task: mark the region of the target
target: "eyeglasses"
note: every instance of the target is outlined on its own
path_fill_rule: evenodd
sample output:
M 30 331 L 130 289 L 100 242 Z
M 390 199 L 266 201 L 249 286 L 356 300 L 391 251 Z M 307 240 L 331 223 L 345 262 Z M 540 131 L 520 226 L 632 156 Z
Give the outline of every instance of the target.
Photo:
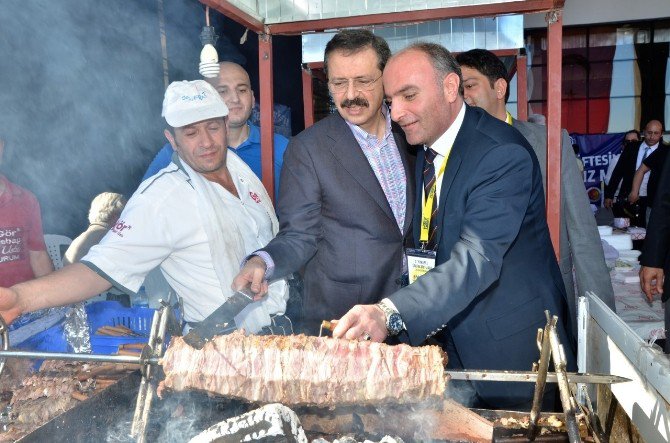
M 348 88 L 351 81 L 353 84 L 354 91 L 369 91 L 373 89 L 376 82 L 382 77 L 381 73 L 376 79 L 368 78 L 342 79 L 337 79 L 333 81 L 329 81 L 328 84 L 331 91 L 335 93 L 340 93 L 345 92 Z

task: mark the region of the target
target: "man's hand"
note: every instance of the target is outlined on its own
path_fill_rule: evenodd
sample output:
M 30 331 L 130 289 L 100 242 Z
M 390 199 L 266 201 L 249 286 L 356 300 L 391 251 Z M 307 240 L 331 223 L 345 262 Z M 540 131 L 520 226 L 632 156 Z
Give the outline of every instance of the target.
M 333 337 L 338 338 L 345 338 L 351 340 L 370 340 L 378 342 L 382 342 L 386 339 L 388 332 L 386 326 L 386 317 L 381 308 L 375 305 L 356 305 L 339 320 L 333 332 Z
M 639 200 L 639 196 L 637 192 L 633 191 L 631 191 L 628 197 L 628 202 L 632 204 Z
M 605 198 L 604 201 L 604 207 L 607 208 L 612 208 L 613 203 L 613 199 Z
M 663 292 L 664 274 L 663 269 L 659 268 L 649 267 L 642 266 L 639 273 L 640 279 L 640 284 L 642 289 L 650 303 L 652 302 L 655 295 L 664 293 Z
M 268 292 L 268 283 L 265 279 L 266 265 L 262 258 L 253 255 L 245 264 L 236 277 L 234 278 L 232 286 L 233 290 L 239 290 L 248 286 L 249 286 L 252 292 L 256 295 L 255 299 L 258 300 Z
M 0 314 L 5 322 L 8 325 L 16 319 L 20 315 L 23 313 L 23 309 L 19 301 L 18 295 L 16 291 L 10 288 L 0 288 Z

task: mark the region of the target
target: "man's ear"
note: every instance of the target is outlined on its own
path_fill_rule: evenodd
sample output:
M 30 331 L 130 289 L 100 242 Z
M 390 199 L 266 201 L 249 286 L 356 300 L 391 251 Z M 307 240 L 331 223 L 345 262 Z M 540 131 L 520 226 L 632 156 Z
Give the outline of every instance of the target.
M 171 145 L 174 150 L 176 150 L 176 145 L 174 137 L 172 133 L 167 129 L 165 129 L 164 132 L 164 134 L 168 141 Z
M 494 89 L 498 100 L 505 100 L 506 92 L 508 87 L 507 83 L 504 79 L 500 78 L 494 82 Z
M 455 73 L 451 72 L 446 75 L 443 80 L 443 91 L 448 102 L 452 103 L 458 98 L 459 94 L 459 90 L 460 80 L 459 76 Z

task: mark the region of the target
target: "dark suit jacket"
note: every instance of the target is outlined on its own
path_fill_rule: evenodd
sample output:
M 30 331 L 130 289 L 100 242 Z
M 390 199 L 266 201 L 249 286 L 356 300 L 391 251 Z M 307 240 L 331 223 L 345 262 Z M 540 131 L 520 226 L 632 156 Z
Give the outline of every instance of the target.
M 437 266 L 412 284 L 389 297 L 398 309 L 406 324 L 408 341 L 417 345 L 447 326 L 464 367 L 470 369 L 495 369 L 528 370 L 539 357 L 536 341 L 536 330 L 546 325 L 545 309 L 560 317 L 559 334 L 566 349 L 567 359 L 574 365 L 574 356 L 565 324 L 570 322 L 562 279 L 552 247 L 546 221 L 544 195 L 539 164 L 525 138 L 515 129 L 478 108 L 467 107 L 464 121 L 455 140 L 442 181 L 439 201 L 437 243 Z M 530 402 L 534 388 L 519 383 L 474 383 L 478 394 L 492 407 L 504 407 Z M 417 159 L 417 171 L 424 165 L 424 153 L 420 150 Z M 418 229 L 419 206 L 415 211 L 414 230 Z
M 347 123 L 336 113 L 328 117 L 291 139 L 285 154 L 280 183 L 280 195 L 277 207 L 280 229 L 278 235 L 264 248 L 275 261 L 274 277 L 281 277 L 304 267 L 304 286 L 303 313 L 308 333 L 317 333 L 320 321 L 341 318 L 353 305 L 375 303 L 399 288 L 404 250 L 404 243 L 411 234 L 412 211 L 415 197 L 414 182 L 414 157 L 408 153 L 408 147 L 401 129 L 393 124 L 392 131 L 403 162 L 407 181 L 406 196 L 407 200 L 405 224 L 401 233 L 383 190 Z
M 567 295 L 568 304 L 573 320 L 577 319 L 577 296 L 584 296 L 585 292 L 592 291 L 615 312 L 615 305 L 613 289 L 594 215 L 590 207 L 587 195 L 567 131 L 563 130 L 561 146 L 561 212 L 559 241 L 561 254 L 559 265 Z M 546 185 L 546 169 L 547 157 L 546 126 L 514 119 L 512 124 L 527 140 L 537 156 L 542 175 L 542 183 Z M 577 335 L 576 327 L 577 322 L 573 321 L 573 335 Z M 573 264 L 576 278 L 577 293 L 575 293 L 575 279 L 573 279 Z
M 643 266 L 659 268 L 663 268 L 665 276 L 662 300 L 665 302 L 670 298 L 670 154 L 665 158 L 665 163 L 660 178 L 657 189 L 653 207 L 647 229 L 643 252 L 640 261 Z
M 620 182 L 621 186 L 618 196 L 623 199 L 627 198 L 630 193 L 634 176 L 636 170 L 638 153 L 642 142 L 640 141 L 625 148 L 622 152 L 613 171 L 609 182 L 605 188 L 605 199 L 613 199 Z

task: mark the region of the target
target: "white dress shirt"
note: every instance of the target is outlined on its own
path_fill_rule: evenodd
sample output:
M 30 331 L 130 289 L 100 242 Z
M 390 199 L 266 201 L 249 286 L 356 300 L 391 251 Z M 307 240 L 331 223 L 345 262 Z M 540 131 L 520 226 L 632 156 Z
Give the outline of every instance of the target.
M 658 143 L 652 146 L 648 146 L 644 141 L 640 146 L 638 153 L 636 164 L 636 170 L 640 167 L 644 159 L 648 157 L 657 149 L 659 145 Z M 647 187 L 649 179 L 650 173 L 649 170 L 644 176 L 639 192 L 639 196 L 643 197 L 647 197 Z
M 456 118 L 444 134 L 439 137 L 432 146 L 424 146 L 424 149 L 431 148 L 437 153 L 434 162 L 435 174 L 438 174 L 445 160 L 445 158 L 452 148 L 456 137 L 462 125 L 464 119 L 466 107 L 463 103 Z M 440 194 L 443 175 L 437 179 L 435 198 L 436 198 L 436 208 L 439 204 Z

